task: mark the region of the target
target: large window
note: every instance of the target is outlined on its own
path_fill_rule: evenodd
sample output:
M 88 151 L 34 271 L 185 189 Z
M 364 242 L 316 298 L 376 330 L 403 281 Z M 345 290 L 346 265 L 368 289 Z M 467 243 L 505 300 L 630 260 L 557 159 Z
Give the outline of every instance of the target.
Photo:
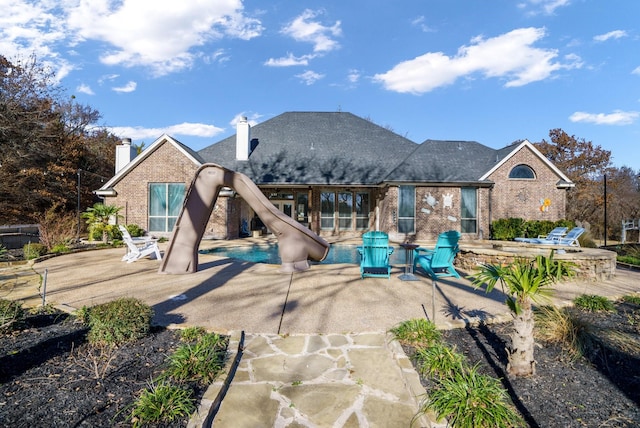
M 149 183 L 149 209 L 148 220 L 150 232 L 171 232 L 176 222 L 182 206 L 185 194 L 185 183 Z
M 361 230 L 367 229 L 369 225 L 370 204 L 369 203 L 369 193 L 355 193 L 355 202 L 356 224 L 356 229 Z
M 335 203 L 335 192 L 321 192 L 321 208 L 320 223 L 321 229 L 334 229 Z
M 461 229 L 462 233 L 477 233 L 477 189 L 475 188 L 466 187 L 461 189 L 461 197 L 462 201 L 461 206 Z
M 398 232 L 408 234 L 415 233 L 415 186 L 408 186 L 399 186 L 398 211 Z
M 351 230 L 352 228 L 353 194 L 350 192 L 339 192 L 338 195 L 338 204 L 339 230 Z
M 349 230 L 362 230 L 368 227 L 370 205 L 369 201 L 370 197 L 368 192 L 355 192 L 344 191 L 340 192 L 321 192 L 321 211 L 320 215 L 321 225 L 321 229 L 330 230 L 334 230 L 336 215 L 338 220 L 338 230 L 346 231 Z
M 304 224 L 308 224 L 308 195 L 305 193 L 298 193 L 296 197 L 297 203 L 296 211 L 297 217 L 297 221 Z

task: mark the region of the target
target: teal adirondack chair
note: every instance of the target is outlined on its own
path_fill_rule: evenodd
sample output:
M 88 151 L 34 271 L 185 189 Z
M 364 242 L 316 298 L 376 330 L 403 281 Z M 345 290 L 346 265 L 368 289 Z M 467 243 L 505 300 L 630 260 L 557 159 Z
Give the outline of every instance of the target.
M 461 235 L 458 231 L 451 230 L 441 233 L 439 236 L 434 249 L 416 248 L 414 255 L 414 271 L 416 271 L 416 267 L 420 266 L 432 279 L 443 277 L 452 277 L 461 278 L 453 266 L 454 259 L 459 250 L 458 242 Z
M 363 242 L 362 246 L 358 246 L 357 249 L 361 257 L 360 269 L 361 271 L 361 278 L 370 277 L 390 277 L 391 267 L 389 263 L 389 258 L 395 249 L 389 246 L 388 234 L 380 231 L 370 231 L 362 235 Z

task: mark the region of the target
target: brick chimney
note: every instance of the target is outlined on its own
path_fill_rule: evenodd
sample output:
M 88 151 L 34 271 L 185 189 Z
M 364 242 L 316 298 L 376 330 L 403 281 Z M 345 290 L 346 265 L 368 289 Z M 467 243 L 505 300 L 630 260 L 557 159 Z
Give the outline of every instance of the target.
M 248 122 L 246 117 L 241 117 L 237 124 L 236 143 L 236 160 L 240 160 L 244 161 L 248 160 L 250 152 L 250 126 Z
M 135 158 L 137 154 L 137 149 L 130 143 L 132 142 L 130 138 L 124 138 L 120 144 L 116 146 L 116 150 L 115 171 L 116 174 L 130 162 Z

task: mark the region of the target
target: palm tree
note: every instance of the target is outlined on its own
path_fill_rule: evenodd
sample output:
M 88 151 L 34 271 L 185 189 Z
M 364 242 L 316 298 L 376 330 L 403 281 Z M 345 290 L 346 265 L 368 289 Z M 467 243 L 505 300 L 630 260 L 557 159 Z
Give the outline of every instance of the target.
M 511 336 L 511 348 L 507 347 L 508 363 L 507 372 L 516 376 L 535 375 L 534 345 L 534 328 L 533 303 L 551 294 L 551 286 L 558 281 L 574 275 L 573 264 L 553 259 L 553 250 L 548 258 L 540 255 L 533 259 L 516 258 L 513 262 L 505 266 L 484 264 L 479 268 L 479 272 L 472 276 L 473 283 L 477 288 L 486 283 L 486 293 L 491 292 L 498 281 L 507 297 L 506 303 L 513 314 L 513 330 Z
M 112 218 L 119 218 L 123 217 L 118 212 L 123 208 L 112 205 L 106 205 L 102 203 L 97 203 L 90 207 L 81 216 L 86 219 L 86 223 L 91 227 L 98 225 L 102 226 L 102 240 L 105 244 L 108 239 L 108 226 Z

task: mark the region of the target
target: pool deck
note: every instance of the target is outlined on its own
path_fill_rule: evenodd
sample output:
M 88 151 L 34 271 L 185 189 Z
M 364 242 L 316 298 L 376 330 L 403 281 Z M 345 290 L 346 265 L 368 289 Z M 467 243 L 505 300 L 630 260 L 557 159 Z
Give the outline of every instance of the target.
M 216 419 L 215 427 L 284 426 L 294 420 L 300 426 L 359 426 L 406 426 L 417 411 L 420 395 L 425 392 L 403 351 L 386 333 L 395 324 L 413 318 L 429 318 L 442 328 L 460 327 L 472 322 L 509 320 L 510 316 L 499 288 L 490 293 L 474 289 L 467 279 L 445 278 L 436 283 L 421 275 L 418 281 L 402 281 L 398 278 L 404 271 L 404 266 L 394 266 L 391 278 L 360 278 L 359 265 L 313 265 L 308 271 L 282 274 L 275 265 L 256 264 L 205 254 L 199 255 L 199 270 L 193 274 L 167 275 L 158 273 L 159 262 L 148 258 L 129 264 L 120 261 L 125 249 L 103 249 L 54 257 L 31 265 L 0 269 L 1 297 L 23 301 L 27 307 L 42 304 L 39 275 L 46 275 L 46 302 L 68 311 L 125 297 L 135 297 L 152 306 L 155 312 L 154 322 L 172 327 L 199 326 L 221 333 L 231 334 L 236 348 L 241 330 L 247 333 L 244 355 L 234 381 Z M 579 294 L 597 294 L 613 299 L 640 291 L 640 273 L 619 268 L 614 279 L 603 281 L 574 281 L 556 285 L 553 302 L 559 305 L 569 304 Z M 200 426 L 221 384 L 218 380 L 205 396 L 198 416 L 193 418 L 190 426 Z M 238 241 L 203 241 L 201 248 L 223 245 L 238 245 Z M 432 421 L 420 419 L 414 426 L 439 426 Z M 244 244 L 253 242 L 250 238 L 240 241 Z

